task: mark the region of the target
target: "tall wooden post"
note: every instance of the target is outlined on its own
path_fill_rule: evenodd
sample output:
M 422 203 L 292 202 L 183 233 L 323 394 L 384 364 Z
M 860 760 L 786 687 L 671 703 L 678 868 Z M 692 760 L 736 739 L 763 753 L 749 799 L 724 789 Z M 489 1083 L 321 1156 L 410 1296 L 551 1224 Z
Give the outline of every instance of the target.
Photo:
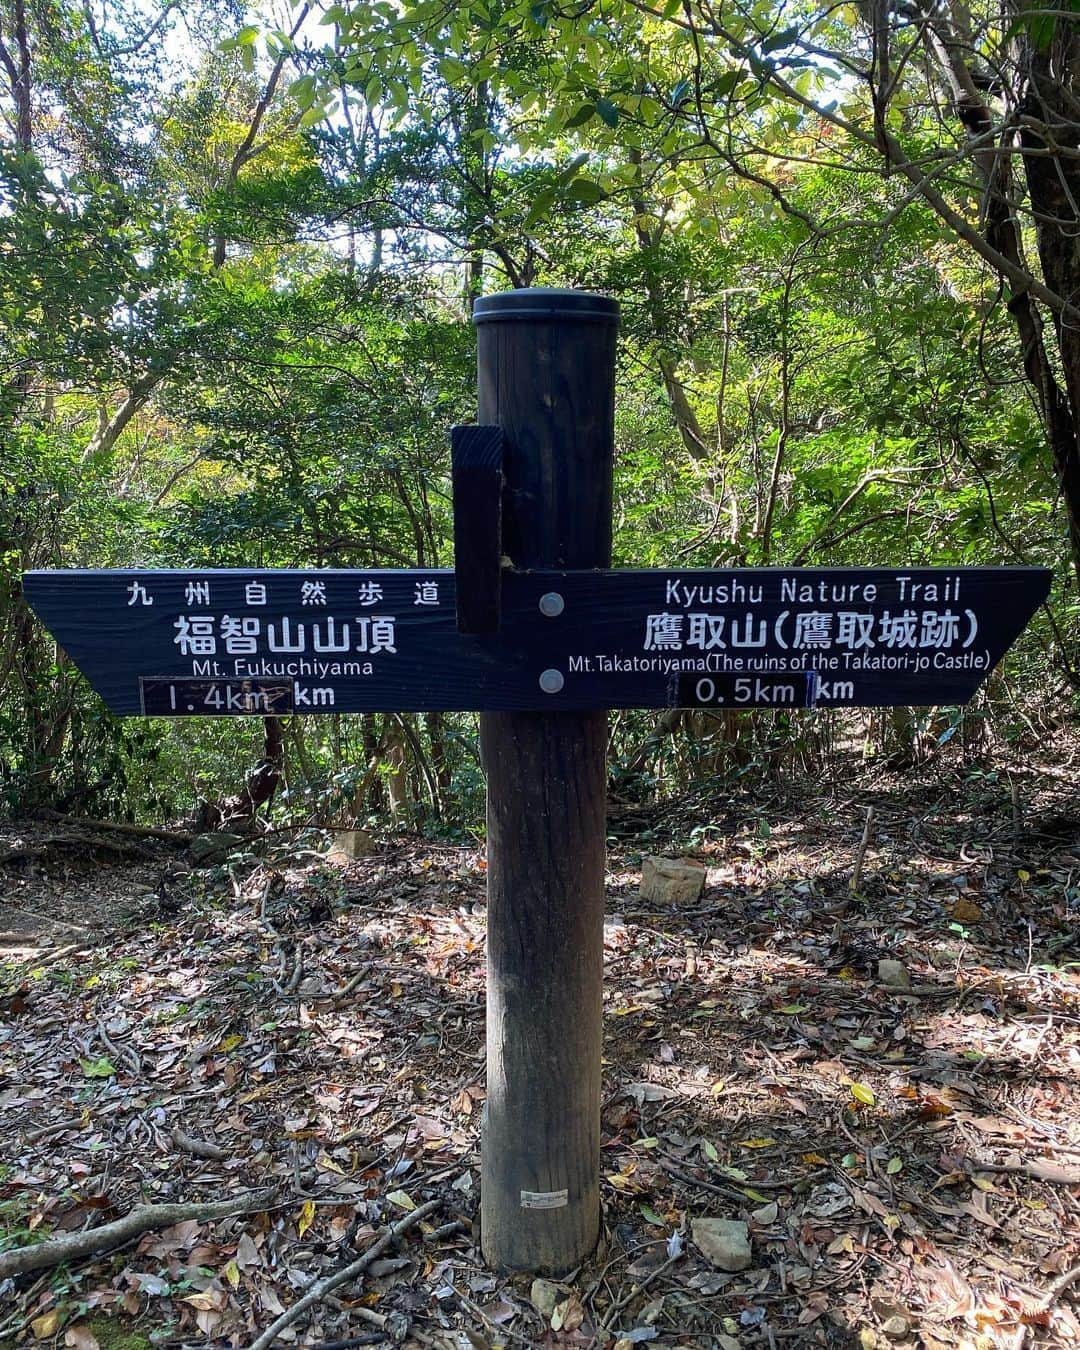
M 487 778 L 488 878 L 487 999 L 487 1102 L 482 1144 L 482 1247 L 488 1263 L 499 1268 L 563 1275 L 591 1252 L 598 1237 L 604 855 L 607 717 L 605 711 L 484 713 L 480 718 L 481 750 Z M 515 566 L 583 569 L 610 566 L 616 302 L 605 297 L 567 290 L 532 289 L 499 293 L 477 301 L 479 422 L 503 428 L 503 553 Z M 539 628 L 560 612 L 561 597 L 545 596 L 535 620 Z M 558 678 L 558 672 L 537 670 L 537 707 Z

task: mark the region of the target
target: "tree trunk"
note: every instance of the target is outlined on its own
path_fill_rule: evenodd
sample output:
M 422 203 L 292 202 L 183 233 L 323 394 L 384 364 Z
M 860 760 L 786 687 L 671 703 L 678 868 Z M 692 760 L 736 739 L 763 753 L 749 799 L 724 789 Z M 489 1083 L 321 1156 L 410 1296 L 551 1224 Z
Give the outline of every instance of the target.
M 445 796 L 452 786 L 452 770 L 449 762 L 445 718 L 443 712 L 432 712 L 425 715 L 425 721 L 430 745 L 432 769 L 441 795 Z
M 384 746 L 384 763 L 389 766 L 386 782 L 389 800 L 390 814 L 396 815 L 403 811 L 408 801 L 408 793 L 404 734 L 397 719 L 387 714 L 385 721 Z
M 1058 150 L 1054 155 L 1025 154 L 1023 163 L 1036 225 L 1037 246 L 1046 284 L 1073 303 L 1080 294 L 1080 163 L 1075 157 L 1080 151 L 1075 109 L 1079 91 L 1076 75 L 1080 65 L 1080 43 L 1069 23 L 1059 20 L 1056 38 L 1045 51 L 1037 51 L 1029 41 L 1030 81 L 1025 111 L 1049 129 L 1046 137 L 1028 124 L 1022 132 L 1023 149 L 1035 151 Z M 1044 402 L 1044 416 L 1067 521 L 1075 571 L 1080 585 L 1080 336 L 1076 326 L 1055 312 L 1053 317 L 1065 390 L 1050 375 L 1051 387 Z
M 279 717 L 264 717 L 263 721 L 264 735 L 263 757 L 250 774 L 243 790 L 219 803 L 206 803 L 201 811 L 199 824 L 202 829 L 209 830 L 248 825 L 257 811 L 271 800 L 280 780 L 284 765 L 284 744 L 282 722 Z

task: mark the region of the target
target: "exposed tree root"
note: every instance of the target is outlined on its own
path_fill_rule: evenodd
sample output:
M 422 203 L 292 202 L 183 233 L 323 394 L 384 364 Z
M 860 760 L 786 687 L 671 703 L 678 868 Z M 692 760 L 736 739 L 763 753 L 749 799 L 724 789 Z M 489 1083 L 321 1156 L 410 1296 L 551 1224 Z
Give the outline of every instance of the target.
M 223 1201 L 204 1203 L 151 1204 L 137 1207 L 120 1219 L 85 1232 L 66 1234 L 35 1245 L 0 1254 L 0 1280 L 64 1263 L 72 1263 L 91 1255 L 127 1242 L 149 1231 L 193 1219 L 200 1222 L 265 1208 L 273 1201 L 274 1188 L 266 1188 Z

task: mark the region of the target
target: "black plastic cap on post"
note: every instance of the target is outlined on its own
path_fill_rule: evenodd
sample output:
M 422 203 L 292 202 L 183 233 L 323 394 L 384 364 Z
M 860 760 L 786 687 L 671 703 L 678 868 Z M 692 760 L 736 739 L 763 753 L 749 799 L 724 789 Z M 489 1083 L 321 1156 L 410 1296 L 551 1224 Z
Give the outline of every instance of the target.
M 619 302 L 613 298 L 594 293 L 570 289 L 537 287 L 500 292 L 480 297 L 475 302 L 472 319 L 475 325 L 516 320 L 539 321 L 573 321 L 618 324 Z

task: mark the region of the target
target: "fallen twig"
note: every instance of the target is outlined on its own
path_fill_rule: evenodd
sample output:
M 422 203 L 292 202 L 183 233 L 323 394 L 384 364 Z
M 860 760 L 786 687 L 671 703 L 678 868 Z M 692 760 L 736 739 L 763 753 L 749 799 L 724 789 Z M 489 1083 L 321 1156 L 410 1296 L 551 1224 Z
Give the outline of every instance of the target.
M 0 866 L 11 862 L 29 860 L 44 857 L 46 848 L 27 844 L 16 844 L 5 849 L 0 855 Z
M 211 1142 L 197 1139 L 185 1134 L 179 1127 L 175 1127 L 170 1131 L 170 1136 L 174 1144 L 182 1150 L 198 1158 L 209 1161 L 223 1161 L 229 1156 L 227 1152 Z
M 303 975 L 304 967 L 304 952 L 302 942 L 297 944 L 294 967 L 287 982 L 283 983 L 280 977 L 284 975 L 285 963 L 284 950 L 281 954 L 281 963 L 279 971 L 279 977 L 270 981 L 276 994 L 280 997 L 291 997 L 296 991 Z
M 1048 1310 L 1073 1283 L 1080 1279 L 1080 1266 L 1076 1266 L 1057 1277 L 1051 1284 L 1044 1301 L 1044 1310 Z
M 1052 1282 L 1046 1293 L 1041 1300 L 1037 1315 L 1043 1316 L 1050 1311 L 1065 1291 L 1080 1278 L 1080 1266 L 1076 1266 L 1065 1272 Z M 1010 1340 L 1008 1350 L 1021 1350 L 1028 1338 L 1033 1323 L 1029 1320 L 1017 1328 Z
M 866 807 L 866 813 L 863 831 L 857 851 L 848 889 L 853 893 L 857 893 L 860 889 L 863 868 L 867 851 L 872 837 L 875 815 L 874 807 L 871 805 Z
M 47 835 L 38 839 L 32 844 L 18 845 L 0 861 L 13 861 L 22 858 L 42 858 L 49 862 L 51 849 L 73 849 L 98 850 L 126 858 L 150 858 L 155 855 L 145 847 L 123 839 L 118 840 L 93 835 L 76 833 Z
M 311 1350 L 352 1350 L 356 1347 L 381 1344 L 386 1340 L 385 1332 L 379 1331 L 338 1340 L 321 1342 L 311 1347 Z
M 141 1074 L 142 1070 L 141 1058 L 132 1047 L 119 1045 L 110 1039 L 100 1019 L 96 1019 L 95 1025 L 98 1036 L 112 1060 L 122 1060 L 126 1065 L 137 1078 Z
M 645 1291 L 651 1283 L 671 1269 L 682 1257 L 684 1253 L 681 1249 L 675 1254 L 669 1257 L 658 1267 L 631 1286 L 630 1291 L 612 1303 L 599 1326 L 596 1335 L 590 1343 L 590 1348 L 599 1344 L 619 1315 L 632 1301 Z
M 437 1199 L 423 1204 L 386 1230 L 376 1242 L 359 1258 L 329 1277 L 316 1283 L 301 1299 L 273 1322 L 250 1346 L 248 1350 L 266 1350 L 283 1330 L 332 1291 L 363 1273 L 371 1263 L 412 1227 L 442 1206 L 442 1201 Z
M 346 984 L 334 991 L 319 996 L 319 1001 L 334 1000 L 340 1000 L 350 995 L 362 982 L 369 972 L 362 970 L 349 979 Z
M 2 902 L 6 908 L 13 910 L 31 919 L 50 925 L 64 927 L 76 932 L 89 932 L 87 925 L 75 923 L 31 910 L 16 904 L 8 898 L 4 898 Z
M 672 1166 L 665 1160 L 661 1158 L 659 1162 L 664 1171 L 674 1179 L 680 1181 L 684 1184 L 704 1190 L 710 1193 L 719 1195 L 743 1205 L 747 1204 L 747 1198 L 744 1194 L 733 1187 L 717 1184 L 710 1181 L 696 1178 L 690 1174 Z
M 201 1222 L 262 1209 L 270 1203 L 276 1192 L 270 1187 L 218 1202 L 155 1204 L 138 1206 L 121 1219 L 84 1232 L 66 1234 L 33 1246 L 0 1253 L 0 1280 L 63 1263 L 71 1263 L 98 1252 L 127 1242 L 149 1231 L 194 1219 Z
M 190 844 L 194 836 L 191 832 L 170 830 L 165 828 L 144 826 L 120 822 L 115 822 L 77 816 L 70 816 L 51 809 L 42 809 L 39 814 L 50 819 L 60 820 L 75 825 L 127 834 L 134 836 L 167 840 L 171 842 Z
M 972 1163 L 976 1170 L 1018 1174 L 1049 1183 L 1070 1186 L 1080 1185 L 1080 1169 L 1070 1168 L 1051 1162 L 995 1162 L 972 1158 Z
M 86 1128 L 83 1117 L 81 1116 L 67 1119 L 63 1121 L 29 1130 L 23 1135 L 24 1143 L 31 1144 L 39 1142 L 52 1136 L 64 1133 L 70 1130 Z
M 436 1242 L 448 1237 L 469 1232 L 469 1225 L 461 1220 L 455 1220 L 442 1225 L 423 1236 L 424 1242 Z
M 45 969 L 57 964 L 69 956 L 83 950 L 92 944 L 88 939 L 66 945 L 40 958 L 32 957 L 20 963 L 19 969 Z

